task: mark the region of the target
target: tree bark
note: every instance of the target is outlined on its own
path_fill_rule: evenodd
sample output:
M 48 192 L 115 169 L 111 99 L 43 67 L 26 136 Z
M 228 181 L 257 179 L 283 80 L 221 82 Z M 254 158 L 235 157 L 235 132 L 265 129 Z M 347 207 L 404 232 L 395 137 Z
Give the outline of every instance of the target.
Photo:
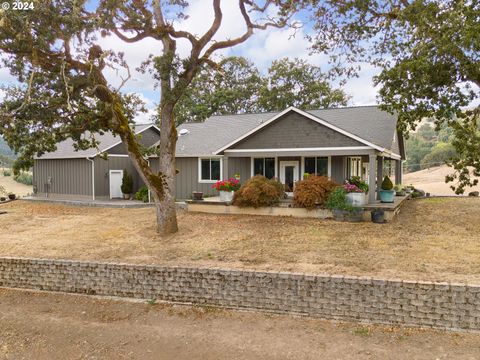
M 160 126 L 159 165 L 160 173 L 164 175 L 164 190 L 163 197 L 156 203 L 157 217 L 157 229 L 158 233 L 164 235 L 174 233 L 178 231 L 178 227 L 176 214 L 175 193 L 176 168 L 175 151 L 177 136 L 175 125 L 173 110 L 174 104 L 166 104 L 161 108 Z

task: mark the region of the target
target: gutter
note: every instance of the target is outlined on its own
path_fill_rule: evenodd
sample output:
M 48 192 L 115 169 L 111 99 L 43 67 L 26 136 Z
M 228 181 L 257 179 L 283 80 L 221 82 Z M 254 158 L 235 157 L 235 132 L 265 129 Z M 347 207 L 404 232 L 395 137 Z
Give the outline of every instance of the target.
M 90 162 L 91 162 L 92 166 L 92 200 L 95 201 L 95 178 L 94 159 L 91 159 L 87 157 L 86 160 Z

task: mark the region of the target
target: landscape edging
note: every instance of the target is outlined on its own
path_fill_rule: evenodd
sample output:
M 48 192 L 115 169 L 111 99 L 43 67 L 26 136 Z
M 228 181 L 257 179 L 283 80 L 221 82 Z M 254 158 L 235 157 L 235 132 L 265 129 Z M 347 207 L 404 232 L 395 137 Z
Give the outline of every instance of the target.
M 329 319 L 399 325 L 428 327 L 453 330 L 480 330 L 480 285 L 387 279 L 334 275 L 309 275 L 296 273 L 169 266 L 87 262 L 82 261 L 3 257 L 0 261 L 0 286 L 5 287 L 74 293 L 147 299 L 244 309 L 250 309 L 301 314 Z

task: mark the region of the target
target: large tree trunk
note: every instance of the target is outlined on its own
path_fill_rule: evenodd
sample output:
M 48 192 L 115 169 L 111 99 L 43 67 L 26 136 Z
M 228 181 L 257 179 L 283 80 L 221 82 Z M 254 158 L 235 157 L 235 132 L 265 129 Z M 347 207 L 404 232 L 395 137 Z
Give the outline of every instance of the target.
M 164 175 L 164 181 L 165 187 L 163 196 L 156 205 L 157 213 L 157 230 L 161 235 L 174 233 L 178 231 L 176 212 L 175 195 L 176 165 L 175 160 L 175 151 L 177 136 L 173 112 L 173 105 L 166 104 L 161 111 L 159 157 L 159 165 L 160 173 Z

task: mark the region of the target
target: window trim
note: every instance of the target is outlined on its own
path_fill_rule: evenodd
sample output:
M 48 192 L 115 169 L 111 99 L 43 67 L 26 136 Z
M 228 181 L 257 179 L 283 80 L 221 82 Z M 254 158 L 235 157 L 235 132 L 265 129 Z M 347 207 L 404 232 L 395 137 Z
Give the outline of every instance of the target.
M 210 184 L 214 184 L 218 181 L 224 180 L 223 179 L 223 162 L 222 157 L 216 156 L 211 156 L 207 157 L 199 157 L 198 160 L 198 183 Z M 218 180 L 206 180 L 202 179 L 202 172 L 201 174 L 202 168 L 202 160 L 214 160 L 212 159 L 219 160 L 220 162 L 220 179 Z M 211 169 L 211 164 L 210 166 L 210 171 Z M 211 179 L 211 175 L 210 173 L 210 177 Z
M 363 161 L 362 156 L 348 156 L 347 159 L 347 178 L 351 178 L 353 176 L 359 176 L 362 180 L 363 178 Z M 352 170 L 351 163 L 352 159 L 354 159 L 359 160 L 358 169 L 360 172 L 360 174 L 354 175 L 352 175 Z
M 252 156 L 251 158 L 250 156 L 251 162 L 251 173 L 250 177 L 251 177 L 255 176 L 254 171 L 254 159 L 264 159 L 264 172 L 263 176 L 265 176 L 265 158 L 273 158 L 274 160 L 274 178 L 277 178 L 278 180 L 278 157 L 274 156 Z
M 314 155 L 310 156 L 311 155 L 307 156 L 302 156 L 301 159 L 301 177 L 302 181 L 304 179 L 305 169 L 305 158 L 311 158 L 311 157 L 315 158 L 315 166 L 317 165 L 317 161 L 316 158 L 326 158 L 324 157 L 328 158 L 328 163 L 327 168 L 328 168 L 327 172 L 328 172 L 327 176 L 331 179 L 331 156 L 318 155 Z

